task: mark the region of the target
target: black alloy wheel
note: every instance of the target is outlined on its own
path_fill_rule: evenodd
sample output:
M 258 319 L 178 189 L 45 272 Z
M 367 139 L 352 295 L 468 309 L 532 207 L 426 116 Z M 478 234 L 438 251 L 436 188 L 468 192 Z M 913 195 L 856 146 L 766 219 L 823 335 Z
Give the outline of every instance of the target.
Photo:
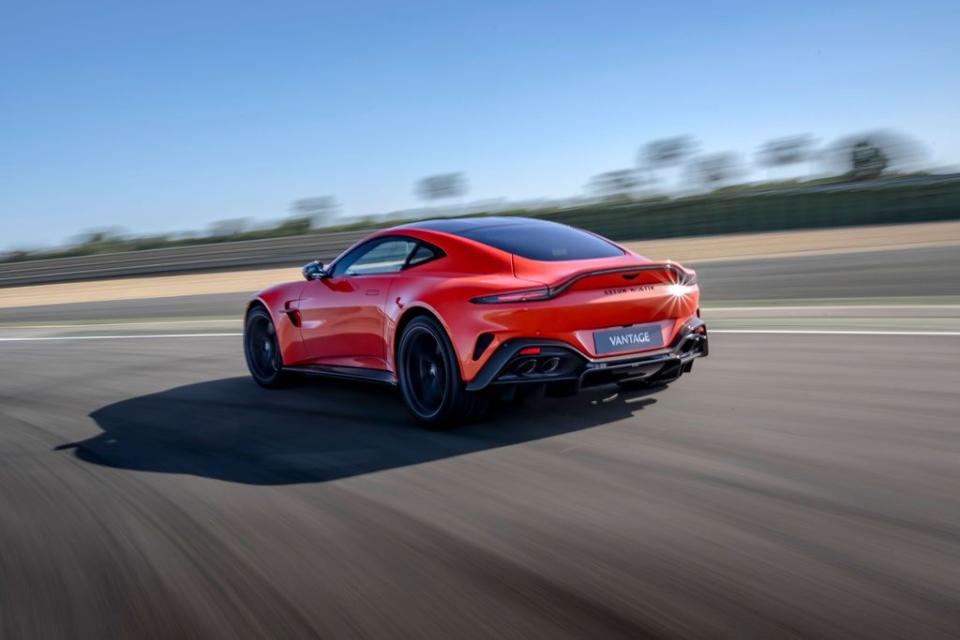
M 484 402 L 478 394 L 467 392 L 460 375 L 455 353 L 442 325 L 431 317 L 421 316 L 412 320 L 404 329 L 398 348 L 398 376 L 402 394 L 409 409 L 416 419 L 427 426 L 434 428 L 445 428 L 471 419 L 481 412 Z
M 251 309 L 246 318 L 244 330 L 244 352 L 248 368 L 255 382 L 263 387 L 272 388 L 283 386 L 290 381 L 290 373 L 283 370 L 282 356 L 277 338 L 274 324 L 268 312 L 262 306 Z

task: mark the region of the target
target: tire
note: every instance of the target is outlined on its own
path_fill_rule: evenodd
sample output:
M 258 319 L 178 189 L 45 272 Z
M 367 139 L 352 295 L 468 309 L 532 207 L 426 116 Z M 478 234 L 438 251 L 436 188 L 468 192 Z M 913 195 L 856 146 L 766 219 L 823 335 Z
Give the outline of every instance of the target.
M 439 429 L 449 428 L 480 416 L 485 408 L 485 398 L 480 394 L 467 392 L 461 377 L 457 358 L 451 343 L 440 323 L 432 317 L 420 316 L 412 320 L 404 329 L 399 341 L 397 358 L 399 385 L 405 402 L 412 415 L 419 423 L 430 428 Z
M 278 388 L 286 386 L 292 381 L 293 375 L 283 369 L 282 355 L 277 339 L 275 327 L 271 317 L 265 308 L 258 306 L 250 310 L 247 314 L 244 325 L 244 352 L 247 365 L 252 377 L 257 384 L 266 388 Z

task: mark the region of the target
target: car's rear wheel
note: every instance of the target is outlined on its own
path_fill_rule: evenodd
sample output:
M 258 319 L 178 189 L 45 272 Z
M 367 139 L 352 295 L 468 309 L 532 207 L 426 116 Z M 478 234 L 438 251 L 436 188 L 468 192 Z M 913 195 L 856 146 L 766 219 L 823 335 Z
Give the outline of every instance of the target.
M 484 406 L 484 398 L 478 394 L 465 391 L 454 350 L 442 326 L 434 318 L 422 316 L 413 319 L 404 329 L 400 338 L 397 358 L 399 383 L 406 405 L 417 420 L 430 428 L 447 428 L 471 419 L 480 414 Z
M 273 321 L 266 309 L 258 306 L 251 309 L 246 318 L 244 329 L 244 352 L 248 368 L 254 380 L 260 385 L 267 388 L 275 388 L 284 386 L 291 381 L 292 375 L 283 369 L 282 356 Z

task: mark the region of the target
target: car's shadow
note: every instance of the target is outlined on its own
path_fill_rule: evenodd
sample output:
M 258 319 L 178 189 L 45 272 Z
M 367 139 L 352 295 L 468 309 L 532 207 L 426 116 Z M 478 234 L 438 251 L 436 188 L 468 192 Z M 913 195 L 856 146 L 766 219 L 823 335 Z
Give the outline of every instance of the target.
M 90 414 L 104 433 L 83 441 L 61 445 L 57 450 L 72 450 L 80 460 L 117 468 L 195 475 L 241 483 L 269 485 L 325 481 L 410 465 L 558 435 L 607 423 L 628 416 L 656 401 L 650 396 L 663 388 L 624 393 L 610 387 L 563 399 L 543 399 L 499 408 L 484 421 L 446 432 L 432 432 L 413 425 L 396 391 L 385 387 L 313 380 L 291 389 L 267 391 L 256 386 L 248 377 L 236 377 L 184 386 L 111 404 Z

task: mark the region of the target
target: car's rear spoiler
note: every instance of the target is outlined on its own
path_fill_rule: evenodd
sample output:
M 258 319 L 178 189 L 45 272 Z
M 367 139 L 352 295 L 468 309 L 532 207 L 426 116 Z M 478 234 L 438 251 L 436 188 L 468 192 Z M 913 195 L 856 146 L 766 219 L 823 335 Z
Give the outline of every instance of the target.
M 663 284 L 676 285 L 696 285 L 696 272 L 686 269 L 675 263 L 669 261 L 659 263 L 647 263 L 629 266 L 622 266 L 580 271 L 567 276 L 562 280 L 552 283 L 542 282 L 541 286 L 528 289 L 478 297 L 470 300 L 475 303 L 531 302 L 549 300 L 557 297 L 587 280 L 600 279 L 587 288 L 604 289 L 638 286 L 650 286 Z M 652 276 L 645 279 L 640 278 L 641 274 L 651 274 Z M 617 279 L 618 274 L 623 277 Z
M 692 284 L 695 279 L 695 272 L 686 270 L 671 261 L 661 263 L 653 263 L 628 267 L 623 267 L 586 271 L 575 274 L 559 284 L 550 287 L 551 291 L 559 294 L 573 286 L 577 283 L 588 278 L 610 275 L 622 274 L 626 276 L 633 273 L 661 271 L 673 273 L 670 279 L 661 281 L 673 284 Z

